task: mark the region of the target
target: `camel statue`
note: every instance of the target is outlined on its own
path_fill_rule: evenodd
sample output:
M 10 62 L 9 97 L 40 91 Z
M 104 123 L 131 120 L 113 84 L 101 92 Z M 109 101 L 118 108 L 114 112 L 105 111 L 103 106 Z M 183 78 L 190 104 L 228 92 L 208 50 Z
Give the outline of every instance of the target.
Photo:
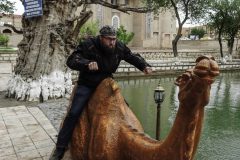
M 213 57 L 203 56 L 196 59 L 196 65 L 193 69 L 188 70 L 177 78 L 175 84 L 180 87 L 178 96 L 180 104 L 173 127 L 168 135 L 164 140 L 158 141 L 144 134 L 143 128 L 140 123 L 125 102 L 118 85 L 113 79 L 109 78 L 102 81 L 91 98 L 88 104 L 79 120 L 79 122 L 75 128 L 70 146 L 71 157 L 75 160 L 192 160 L 196 151 L 200 136 L 203 121 L 204 111 L 204 106 L 208 105 L 211 85 L 214 81 L 214 79 L 219 73 L 219 68 Z

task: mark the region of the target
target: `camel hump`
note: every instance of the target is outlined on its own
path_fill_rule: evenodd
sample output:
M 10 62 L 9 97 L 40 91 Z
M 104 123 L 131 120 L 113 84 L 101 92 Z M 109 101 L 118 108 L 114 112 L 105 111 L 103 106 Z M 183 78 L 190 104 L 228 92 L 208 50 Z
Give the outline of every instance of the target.
M 119 89 L 120 89 L 119 85 L 117 83 L 114 79 L 110 78 L 107 78 L 103 80 L 98 86 L 96 90 L 97 92 L 97 90 L 106 91 L 104 90 L 109 89 L 113 92 L 114 92 Z

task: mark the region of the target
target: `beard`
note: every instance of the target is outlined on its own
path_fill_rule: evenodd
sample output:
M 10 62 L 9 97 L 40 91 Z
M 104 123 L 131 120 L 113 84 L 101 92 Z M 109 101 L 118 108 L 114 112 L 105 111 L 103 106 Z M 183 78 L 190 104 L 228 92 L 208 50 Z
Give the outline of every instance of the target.
M 101 44 L 102 53 L 105 55 L 110 55 L 114 54 L 115 50 L 115 47 L 110 48 L 110 47 L 107 46 L 102 43 Z

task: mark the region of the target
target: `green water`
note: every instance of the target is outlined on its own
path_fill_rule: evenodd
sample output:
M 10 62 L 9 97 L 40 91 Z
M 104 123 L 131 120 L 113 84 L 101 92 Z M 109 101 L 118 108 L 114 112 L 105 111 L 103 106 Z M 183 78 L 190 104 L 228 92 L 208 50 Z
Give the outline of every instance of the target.
M 205 108 L 204 124 L 200 141 L 195 158 L 197 160 L 240 160 L 240 72 L 236 72 L 234 73 L 222 73 L 212 85 L 212 86 L 209 104 Z M 165 99 L 161 106 L 161 139 L 165 138 L 172 126 L 177 110 L 179 103 L 178 98 L 177 100 L 178 88 L 173 83 L 176 77 L 175 75 L 170 77 L 162 77 L 151 79 L 121 80 L 118 81 L 122 89 L 122 93 L 132 109 L 144 127 L 146 133 L 155 139 L 156 113 L 156 105 L 153 98 L 153 92 L 159 82 L 159 80 L 165 91 Z

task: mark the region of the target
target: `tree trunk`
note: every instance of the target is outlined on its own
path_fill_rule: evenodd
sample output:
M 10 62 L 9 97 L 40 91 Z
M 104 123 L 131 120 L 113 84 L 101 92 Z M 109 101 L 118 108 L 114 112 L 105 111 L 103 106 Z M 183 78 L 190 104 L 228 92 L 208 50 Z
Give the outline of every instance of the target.
M 23 28 L 23 39 L 19 44 L 18 57 L 16 66 L 13 74 L 8 86 L 8 92 L 7 96 L 16 98 L 19 100 L 26 100 L 31 101 L 46 100 L 52 98 L 57 98 L 69 96 L 71 93 L 72 88 L 71 73 L 65 64 L 66 59 L 73 49 L 75 45 L 72 33 L 76 30 L 74 23 L 77 17 L 76 12 L 79 5 L 79 0 L 71 0 L 73 1 L 63 0 L 58 1 L 52 0 L 45 0 L 43 6 L 44 15 L 40 17 L 35 17 L 27 19 L 23 16 L 22 20 Z M 85 12 L 89 15 L 81 15 L 77 21 L 90 16 L 92 12 Z
M 229 60 L 232 61 L 232 55 L 234 43 L 234 37 L 231 37 L 228 41 L 228 48 Z
M 182 35 L 181 33 L 182 31 L 182 25 L 179 25 L 178 31 L 176 36 L 172 42 L 173 51 L 174 55 L 174 57 L 177 57 L 178 55 L 177 44 Z
M 221 29 L 219 29 L 218 36 L 218 40 L 220 47 L 220 53 L 222 61 L 223 61 L 223 53 L 222 44 L 221 33 L 222 35 Z

